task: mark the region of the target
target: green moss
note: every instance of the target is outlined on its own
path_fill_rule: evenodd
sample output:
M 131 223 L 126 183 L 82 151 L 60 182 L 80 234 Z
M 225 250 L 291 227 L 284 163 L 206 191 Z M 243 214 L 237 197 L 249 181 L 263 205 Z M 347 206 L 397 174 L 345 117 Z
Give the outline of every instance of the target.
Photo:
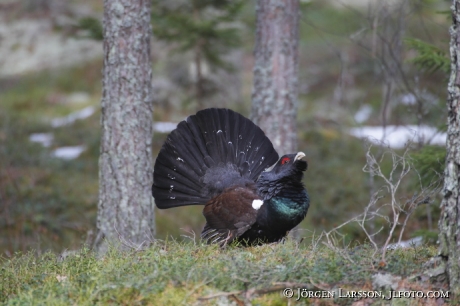
M 98 105 L 100 99 L 102 58 L 76 67 L 40 72 L 0 81 L 0 199 L 2 206 L 0 213 L 0 253 L 7 254 L 34 249 L 39 253 L 49 250 L 58 252 L 65 248 L 78 248 L 84 243 L 88 230 L 95 230 L 98 190 L 98 164 L 100 125 L 98 114 L 70 126 L 54 129 L 49 126 L 49 118 L 68 114 L 84 106 L 58 103 L 56 97 L 77 91 L 88 92 L 91 98 L 87 105 Z M 353 114 L 362 104 L 370 104 L 374 113 L 367 123 L 376 125 L 381 124 L 382 84 L 379 60 L 367 49 L 373 40 L 372 21 L 367 12 L 348 8 L 337 9 L 325 2 L 312 1 L 301 8 L 299 70 L 299 87 L 301 92 L 298 119 L 298 147 L 307 154 L 309 165 L 304 181 L 311 196 L 311 205 L 306 220 L 301 224 L 300 237 L 308 237 L 329 229 L 355 216 L 368 203 L 371 189 L 369 175 L 361 171 L 365 163 L 365 148 L 361 141 L 347 135 L 345 128 L 353 124 Z M 199 236 L 205 222 L 201 206 L 156 211 L 157 239 L 188 239 L 180 236 Z M 445 122 L 445 86 L 439 82 L 444 76 L 439 74 L 421 75 L 405 61 L 403 69 L 407 81 L 417 80 L 412 89 L 432 94 L 434 98 L 424 106 L 423 123 L 437 127 Z M 225 103 L 213 105 L 248 111 L 252 87 L 252 57 L 255 28 L 254 3 L 249 1 L 242 9 L 243 23 L 250 26 L 243 32 L 241 65 L 243 102 L 233 104 L 224 98 Z M 447 20 L 430 20 L 433 10 L 426 5 L 424 14 L 407 16 L 407 35 L 418 39 L 435 38 L 437 46 L 448 40 Z M 171 56 L 171 46 L 154 45 L 154 78 L 173 78 L 174 74 L 188 74 L 188 65 L 181 73 L 173 61 L 187 62 L 189 60 Z M 443 169 L 443 154 L 441 149 L 422 153 L 421 159 L 415 156 L 415 165 L 424 180 L 427 173 L 428 182 Z M 50 157 L 51 150 L 57 147 L 81 144 L 89 148 L 78 159 L 70 161 L 57 160 Z M 405 105 L 394 106 L 387 124 L 415 123 L 418 119 L 416 109 Z M 154 110 L 154 120 L 179 120 L 193 113 L 192 107 L 186 109 L 157 105 Z M 411 217 L 404 240 L 421 228 L 427 228 L 429 211 L 419 208 Z M 56 140 L 50 149 L 28 142 L 28 135 L 38 132 L 52 132 Z M 345 235 L 344 246 L 366 240 L 363 232 L 357 225 L 344 228 Z M 406 199 L 413 196 L 417 180 L 411 179 L 401 187 L 398 198 Z M 323 266 L 326 280 L 333 280 L 344 276 L 332 264 Z M 153 140 L 153 157 L 155 158 L 167 135 L 156 133 Z M 345 97 L 349 91 L 359 93 L 356 97 L 337 102 L 334 92 L 341 85 Z M 436 224 L 438 209 L 431 210 L 432 224 Z M 404 94 L 407 89 L 406 85 L 396 90 L 395 95 Z M 176 98 L 190 97 L 191 92 L 183 91 Z M 384 234 L 388 232 L 387 224 L 377 223 L 377 227 L 385 224 Z M 136 296 L 136 292 L 128 290 L 127 295 Z M 423 18 L 424 31 L 420 31 L 420 23 Z M 388 170 L 388 162 L 384 161 L 384 171 Z M 90 2 L 101 10 L 101 4 Z
M 51 253 L 47 253 L 37 257 L 31 253 L 22 255 L 18 254 L 10 259 L 0 259 L 0 302 L 9 305 L 23 304 L 48 305 L 76 304 L 81 305 L 190 305 L 200 302 L 200 305 L 215 305 L 216 298 L 202 299 L 222 292 L 243 291 L 253 288 L 257 290 L 273 288 L 278 282 L 313 283 L 329 288 L 338 287 L 358 287 L 369 282 L 372 271 L 372 249 L 366 245 L 349 252 L 352 261 L 347 260 L 330 249 L 307 244 L 301 245 L 288 241 L 283 244 L 277 244 L 248 248 L 231 247 L 222 250 L 215 246 L 186 243 L 157 241 L 153 246 L 145 250 L 122 253 L 112 248 L 104 257 L 99 258 L 87 248 L 62 258 Z M 397 250 L 389 255 L 389 264 L 385 267 L 386 272 L 405 277 L 421 271 L 421 264 L 437 252 L 432 248 L 420 247 L 416 249 Z M 247 296 L 253 305 L 285 305 L 287 301 L 279 291 Z M 230 296 L 222 296 L 219 300 L 245 299 L 245 295 L 236 293 L 234 298 Z M 308 304 L 314 300 L 300 301 Z

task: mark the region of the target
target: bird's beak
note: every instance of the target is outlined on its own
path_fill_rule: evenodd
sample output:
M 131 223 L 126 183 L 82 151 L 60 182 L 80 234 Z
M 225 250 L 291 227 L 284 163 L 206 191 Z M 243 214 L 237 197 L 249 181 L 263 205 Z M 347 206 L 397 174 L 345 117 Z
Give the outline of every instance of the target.
M 304 157 L 307 156 L 302 152 L 298 152 L 295 157 L 294 160 L 295 161 L 300 160 Z

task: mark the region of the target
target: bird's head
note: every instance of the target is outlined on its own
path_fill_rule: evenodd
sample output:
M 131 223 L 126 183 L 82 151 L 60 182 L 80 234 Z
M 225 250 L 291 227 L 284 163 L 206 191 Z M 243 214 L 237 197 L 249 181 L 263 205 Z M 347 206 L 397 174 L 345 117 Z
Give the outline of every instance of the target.
M 303 174 L 303 172 L 307 170 L 308 165 L 306 161 L 302 160 L 305 156 L 304 152 L 299 152 L 295 154 L 290 154 L 284 155 L 273 165 L 262 172 L 259 178 L 260 179 L 272 181 L 277 181 L 285 178 L 293 180 L 301 181 Z

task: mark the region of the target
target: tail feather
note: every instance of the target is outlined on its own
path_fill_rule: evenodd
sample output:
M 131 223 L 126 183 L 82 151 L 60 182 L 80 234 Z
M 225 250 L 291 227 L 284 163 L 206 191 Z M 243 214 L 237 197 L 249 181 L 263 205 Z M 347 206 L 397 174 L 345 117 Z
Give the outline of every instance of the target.
M 152 191 L 156 204 L 160 208 L 167 208 L 188 205 L 204 204 L 212 197 L 218 194 L 231 185 L 255 180 L 264 169 L 272 165 L 278 160 L 278 156 L 271 143 L 262 130 L 248 119 L 237 113 L 227 109 L 220 109 L 213 108 L 203 110 L 181 122 L 173 132 L 169 135 L 158 156 L 155 163 Z
M 158 176 L 165 176 L 171 181 L 176 181 L 172 183 L 165 180 L 158 180 L 156 185 L 164 189 L 171 189 L 180 192 L 192 195 L 196 193 L 196 190 L 201 188 L 201 184 L 199 182 L 191 180 L 188 176 L 183 175 L 188 170 L 183 171 L 179 170 L 172 174 L 171 173 L 169 167 L 165 166 L 160 163 L 156 169 Z

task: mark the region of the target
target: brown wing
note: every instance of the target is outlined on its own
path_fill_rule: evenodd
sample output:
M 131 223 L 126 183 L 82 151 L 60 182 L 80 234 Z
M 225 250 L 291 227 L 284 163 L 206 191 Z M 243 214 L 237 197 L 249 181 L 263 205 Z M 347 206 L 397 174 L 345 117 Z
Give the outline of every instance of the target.
M 260 199 L 253 186 L 234 186 L 226 189 L 219 195 L 211 199 L 205 206 L 203 212 L 207 222 L 201 236 L 209 243 L 217 243 L 223 246 L 229 243 L 244 233 L 256 222 L 257 216 L 257 210 L 252 207 L 253 200 Z

